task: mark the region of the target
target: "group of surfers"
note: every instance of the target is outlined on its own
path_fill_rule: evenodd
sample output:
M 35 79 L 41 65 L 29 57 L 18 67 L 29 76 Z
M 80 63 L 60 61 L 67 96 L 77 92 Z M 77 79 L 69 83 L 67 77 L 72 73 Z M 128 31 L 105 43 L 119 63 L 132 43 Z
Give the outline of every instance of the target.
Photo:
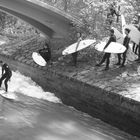
M 121 54 L 117 54 L 118 58 L 118 62 L 115 64 L 117 65 L 121 68 L 125 66 L 126 59 L 127 53 L 129 47 L 130 37 L 129 38 L 130 29 L 126 28 L 125 29 L 125 35 L 126 35 L 123 41 L 123 45 L 125 46 L 126 50 Z M 4 80 L 5 88 L 6 93 L 8 90 L 8 81 L 10 81 L 12 74 L 12 72 L 8 65 L 2 61 L 0 61 L 0 64 L 2 68 L 2 74 L 0 80 L 0 88 Z M 44 46 L 44 47 L 37 52 L 44 58 L 47 63 L 47 64 L 51 64 L 51 51 L 50 47 L 46 42 Z M 95 65 L 95 66 L 100 67 L 105 61 L 106 63 L 106 65 L 104 70 L 109 70 L 110 59 L 111 53 L 104 53 L 104 54 L 100 62 Z M 111 42 L 116 42 L 116 36 L 114 34 L 114 30 L 112 29 L 110 29 L 110 35 L 109 39 L 104 48 L 104 50 L 106 49 Z M 133 52 L 138 55 L 138 59 L 137 59 L 134 61 L 140 62 L 140 43 L 136 45 L 137 44 L 133 43 Z M 77 63 L 78 51 L 73 52 L 75 53 L 72 53 L 72 59 L 74 67 L 75 66 L 77 66 Z M 80 43 L 83 39 L 83 34 L 79 32 L 77 34 L 77 42 L 76 49 L 76 51 L 78 47 Z M 111 9 L 110 7 L 111 14 L 117 14 L 115 15 L 119 16 L 118 13 L 116 13 L 112 5 Z M 137 27 L 140 32 L 140 25 Z
M 121 68 L 125 67 L 126 58 L 128 49 L 129 48 L 129 44 L 131 40 L 131 37 L 130 39 L 129 34 L 131 30 L 128 28 L 123 29 L 125 30 L 125 36 L 123 41 L 123 45 L 124 45 L 126 49 L 122 54 L 120 53 L 117 54 L 118 58 L 118 62 L 115 64 L 117 65 Z M 100 67 L 105 61 L 106 63 L 106 65 L 104 70 L 108 70 L 109 69 L 110 59 L 111 53 L 104 53 L 104 54 L 100 62 L 95 65 L 95 66 Z M 110 36 L 104 48 L 104 50 L 108 47 L 111 42 L 116 42 L 116 36 L 114 34 L 114 30 L 112 29 L 110 29 Z M 136 45 L 137 44 L 133 42 L 133 51 L 136 55 L 137 53 L 138 58 L 134 61 L 140 62 L 140 43 Z M 76 52 L 72 54 L 73 58 L 73 63 L 76 67 L 77 62 L 77 58 L 78 52 Z M 76 47 L 77 49 L 80 42 L 82 40 L 82 36 L 79 32 L 77 35 L 78 39 L 77 47 Z M 140 32 L 140 27 L 138 29 Z

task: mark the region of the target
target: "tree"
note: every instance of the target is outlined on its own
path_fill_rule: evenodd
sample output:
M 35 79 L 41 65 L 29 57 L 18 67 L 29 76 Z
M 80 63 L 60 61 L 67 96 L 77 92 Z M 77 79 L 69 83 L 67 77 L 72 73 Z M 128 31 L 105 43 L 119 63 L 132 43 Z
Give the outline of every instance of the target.
M 16 24 L 17 20 L 18 19 L 14 17 L 3 12 L 0 12 L 0 30 L 2 31 L 3 30 L 8 26 L 14 26 Z

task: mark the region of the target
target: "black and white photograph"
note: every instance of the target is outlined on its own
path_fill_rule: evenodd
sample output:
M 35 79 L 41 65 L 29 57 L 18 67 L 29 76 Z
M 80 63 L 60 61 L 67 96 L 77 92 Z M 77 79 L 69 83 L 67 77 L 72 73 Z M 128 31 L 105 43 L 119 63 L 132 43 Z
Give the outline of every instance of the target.
M 0 140 L 140 140 L 140 0 L 0 0 Z

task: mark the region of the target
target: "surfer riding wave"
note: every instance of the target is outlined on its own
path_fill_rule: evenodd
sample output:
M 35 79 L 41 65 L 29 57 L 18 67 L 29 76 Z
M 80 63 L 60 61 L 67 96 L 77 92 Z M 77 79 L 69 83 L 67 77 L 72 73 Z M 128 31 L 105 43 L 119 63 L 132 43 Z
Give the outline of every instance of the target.
M 8 89 L 8 81 L 10 81 L 12 74 L 12 72 L 7 64 L 2 61 L 0 61 L 0 65 L 2 66 L 2 75 L 0 79 L 0 88 L 4 79 L 5 81 L 4 82 L 5 86 L 5 90 L 7 93 Z

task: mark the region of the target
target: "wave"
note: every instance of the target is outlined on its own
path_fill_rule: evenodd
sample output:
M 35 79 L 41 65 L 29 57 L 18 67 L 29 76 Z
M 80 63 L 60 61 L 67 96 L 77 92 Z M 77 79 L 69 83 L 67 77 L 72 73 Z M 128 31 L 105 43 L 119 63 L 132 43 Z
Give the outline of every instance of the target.
M 8 90 L 10 92 L 14 92 L 22 94 L 28 96 L 36 98 L 45 100 L 55 103 L 61 103 L 61 100 L 54 95 L 54 94 L 50 92 L 46 92 L 38 85 L 29 77 L 27 77 L 23 75 L 17 71 L 16 72 L 12 72 L 12 76 L 10 82 L 7 84 L 9 85 Z

